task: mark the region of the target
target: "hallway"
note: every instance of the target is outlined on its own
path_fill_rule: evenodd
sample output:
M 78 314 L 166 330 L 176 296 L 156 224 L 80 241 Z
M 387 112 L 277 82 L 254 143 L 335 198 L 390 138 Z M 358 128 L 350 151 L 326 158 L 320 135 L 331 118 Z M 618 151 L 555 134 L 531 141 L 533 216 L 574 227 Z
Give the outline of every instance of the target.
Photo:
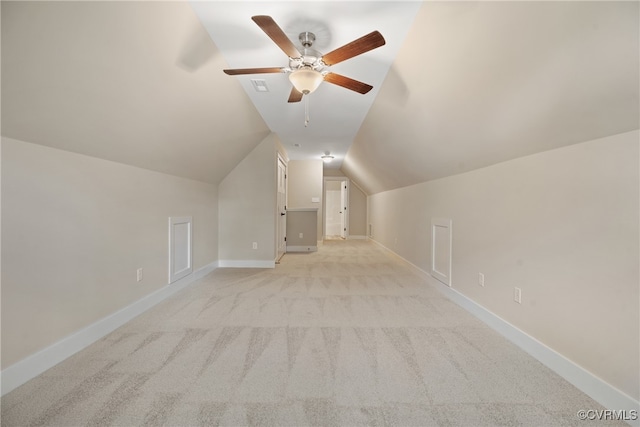
M 89 347 L 2 398 L 2 426 L 45 425 L 350 425 L 461 425 L 579 425 L 576 414 L 579 409 L 597 409 L 601 406 L 442 295 L 431 282 L 402 260 L 376 244 L 367 240 L 327 241 L 314 253 L 286 254 L 275 269 L 219 269 Z

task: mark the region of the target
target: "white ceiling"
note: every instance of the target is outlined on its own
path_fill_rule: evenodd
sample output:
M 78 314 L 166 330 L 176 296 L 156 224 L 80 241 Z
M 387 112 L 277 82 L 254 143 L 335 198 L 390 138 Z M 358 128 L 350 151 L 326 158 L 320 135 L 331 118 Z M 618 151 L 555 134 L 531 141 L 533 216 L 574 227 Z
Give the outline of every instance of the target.
M 313 48 L 323 53 L 327 53 L 375 30 L 381 32 L 387 43 L 383 46 L 333 66 L 331 70 L 371 85 L 375 88 L 364 95 L 324 82 L 317 91 L 308 96 L 310 122 L 305 128 L 305 99 L 299 103 L 286 103 L 292 87 L 287 74 L 264 74 L 227 77 L 238 80 L 271 130 L 278 134 L 291 159 L 318 158 L 327 151 L 336 158 L 329 166 L 339 168 L 381 86 L 390 67 L 421 4 L 415 1 L 403 2 L 361 1 L 353 2 L 323 1 L 218 2 L 191 1 L 192 6 L 230 68 L 288 67 L 288 58 L 280 49 L 250 18 L 255 15 L 270 15 L 294 44 L 302 50 L 298 35 L 308 30 L 317 36 Z M 270 92 L 257 92 L 251 82 L 252 78 L 265 80 Z
M 217 183 L 272 131 L 278 134 L 291 158 L 316 158 L 327 150 L 340 157 L 343 171 L 370 194 L 459 173 L 517 157 L 639 128 L 640 31 L 638 2 L 316 2 L 170 2 L 1 2 L 2 60 L 2 135 L 201 181 Z M 336 65 L 332 70 L 375 86 L 366 96 L 326 83 L 310 96 L 311 125 L 303 128 L 304 103 L 288 104 L 289 83 L 285 74 L 262 75 L 272 91 L 256 94 L 244 78 L 225 75 L 221 69 L 234 67 L 287 66 L 286 57 L 249 17 L 268 13 L 293 38 L 306 29 L 317 32 L 320 51 L 325 53 L 376 29 L 387 39 L 387 45 Z

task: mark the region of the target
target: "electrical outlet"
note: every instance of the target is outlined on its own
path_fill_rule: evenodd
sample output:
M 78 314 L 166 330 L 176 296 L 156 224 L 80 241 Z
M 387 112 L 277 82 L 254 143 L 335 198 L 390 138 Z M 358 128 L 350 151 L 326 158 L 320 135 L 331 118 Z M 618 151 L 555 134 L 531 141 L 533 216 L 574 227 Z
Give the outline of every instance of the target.
M 485 285 L 484 278 L 485 280 L 483 273 L 479 273 L 478 278 L 478 282 L 479 286 L 480 286 L 484 287 Z
M 518 303 L 519 304 L 521 304 L 521 288 L 515 287 L 514 290 L 514 301 Z
M 255 250 L 259 249 L 258 248 L 258 244 L 257 242 L 253 242 L 252 247 Z
M 299 238 L 302 239 L 303 237 L 303 233 L 299 233 Z
M 143 268 L 138 268 L 137 271 L 137 282 L 139 282 L 143 280 Z

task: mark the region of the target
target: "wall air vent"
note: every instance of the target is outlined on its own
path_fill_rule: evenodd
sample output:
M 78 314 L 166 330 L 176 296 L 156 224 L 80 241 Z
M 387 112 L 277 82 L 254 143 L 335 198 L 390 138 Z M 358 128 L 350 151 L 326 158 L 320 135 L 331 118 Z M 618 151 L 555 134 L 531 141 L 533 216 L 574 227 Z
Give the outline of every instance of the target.
M 251 82 L 254 88 L 257 92 L 269 92 L 269 90 L 266 84 L 266 81 L 261 79 L 251 79 Z

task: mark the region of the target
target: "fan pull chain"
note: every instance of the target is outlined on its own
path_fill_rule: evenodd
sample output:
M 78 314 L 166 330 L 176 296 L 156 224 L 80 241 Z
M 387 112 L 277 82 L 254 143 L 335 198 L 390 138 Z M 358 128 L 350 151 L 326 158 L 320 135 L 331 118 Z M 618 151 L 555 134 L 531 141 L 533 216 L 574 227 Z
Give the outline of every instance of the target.
M 309 117 L 309 95 L 307 95 L 304 97 L 305 101 L 305 127 L 307 127 L 310 120 Z

